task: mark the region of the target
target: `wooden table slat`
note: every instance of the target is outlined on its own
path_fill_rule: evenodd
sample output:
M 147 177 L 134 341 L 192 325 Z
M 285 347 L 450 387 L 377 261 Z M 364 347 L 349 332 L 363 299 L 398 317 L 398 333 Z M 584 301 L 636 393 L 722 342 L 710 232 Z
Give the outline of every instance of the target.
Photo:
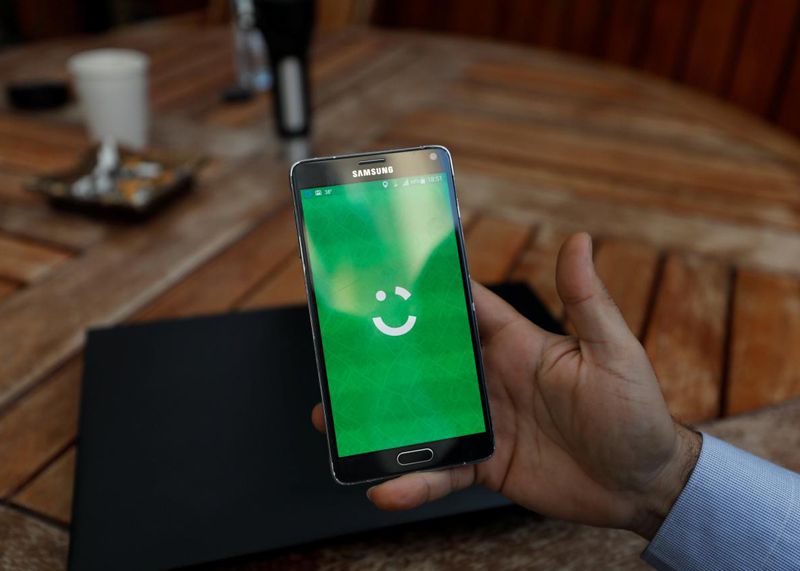
M 196 69 L 193 75 L 177 78 L 163 85 L 152 97 L 152 105 L 155 110 L 162 111 L 177 107 L 187 100 L 196 100 L 198 94 L 212 90 L 216 90 L 216 97 L 221 97 L 225 87 L 234 82 L 235 75 L 232 67 L 226 67 L 222 69 L 213 69 L 210 73 L 203 68 Z
M 3 172 L 0 166 L 0 200 L 2 200 L 2 207 L 0 207 L 0 214 L 8 203 L 39 204 L 44 204 L 44 198 L 28 190 L 23 186 L 27 176 L 18 172 Z
M 88 139 L 82 128 L 58 123 L 50 123 L 37 119 L 26 121 L 4 112 L 0 112 L 0 172 L 13 175 L 32 175 L 64 170 L 73 167 L 88 143 Z
M 72 446 L 52 463 L 30 483 L 12 498 L 13 503 L 42 514 L 59 521 L 69 523 L 71 519 L 72 497 L 76 457 L 76 448 Z
M 659 249 L 687 251 L 709 256 L 745 267 L 769 271 L 800 274 L 800 234 L 783 229 L 767 228 L 731 221 L 674 212 L 670 209 L 649 207 L 635 202 L 613 202 L 592 193 L 592 181 L 569 179 L 570 186 L 565 186 L 565 175 L 554 176 L 537 171 L 525 172 L 521 167 L 510 173 L 506 167 L 498 170 L 494 161 L 461 158 L 457 163 L 462 204 L 484 209 L 496 216 L 515 222 L 536 223 L 543 221 L 575 231 L 584 230 L 599 238 L 612 237 L 651 244 Z M 602 186 L 602 181 L 595 181 L 594 187 Z M 570 197 L 573 187 L 578 196 Z
M 448 103 L 451 108 L 506 118 L 520 119 L 526 122 L 558 127 L 575 132 L 593 131 L 628 140 L 636 140 L 646 144 L 670 148 L 680 146 L 685 149 L 731 157 L 738 156 L 763 161 L 775 161 L 773 156 L 749 142 L 732 140 L 723 129 L 698 121 L 695 117 L 672 114 L 646 108 L 631 108 L 612 100 L 600 103 L 592 103 L 569 97 L 557 97 L 500 88 L 496 85 L 468 81 L 456 83 L 447 89 Z
M 726 414 L 734 414 L 800 396 L 800 282 L 796 277 L 766 274 L 741 269 L 736 277 L 732 320 L 729 375 L 725 408 Z
M 398 140 L 415 140 L 421 137 L 436 137 L 463 150 L 488 156 L 504 155 L 506 161 L 516 160 L 523 164 L 533 161 L 567 169 L 625 181 L 637 181 L 645 185 L 669 185 L 713 193 L 730 201 L 737 196 L 754 197 L 790 204 L 800 203 L 796 190 L 800 177 L 795 171 L 772 164 L 755 161 L 743 170 L 741 157 L 701 156 L 678 147 L 643 145 L 641 141 L 628 141 L 598 133 L 577 132 L 532 123 L 529 129 L 522 129 L 519 120 L 504 120 L 488 116 L 479 116 L 442 108 L 412 114 L 397 124 L 391 135 Z M 578 165 L 574 160 L 575 156 L 582 157 Z
M 293 214 L 291 209 L 285 208 L 278 213 L 263 222 L 254 230 L 161 296 L 134 316 L 135 321 L 173 318 L 227 311 L 238 300 L 279 267 L 288 257 L 297 252 L 297 241 Z
M 507 276 L 517 257 L 526 244 L 531 234 L 531 228 L 526 225 L 513 224 L 491 217 L 481 216 L 466 235 L 466 248 L 471 278 L 481 283 L 490 284 L 502 282 Z
M 260 93 L 253 97 L 250 101 L 240 103 L 236 105 L 226 105 L 224 104 L 216 105 L 204 112 L 203 120 L 209 124 L 216 124 L 228 127 L 242 127 L 253 123 L 262 118 L 267 118 L 270 114 L 272 110 L 272 101 L 270 94 Z
M 310 79 L 313 85 L 353 71 L 352 67 L 371 59 L 380 52 L 385 43 L 377 36 L 357 37 L 322 57 L 318 57 L 312 64 Z
M 237 307 L 241 309 L 257 309 L 297 304 L 306 304 L 307 302 L 302 265 L 298 257 L 291 257 L 289 261 L 275 273 L 273 277 L 256 288 L 247 295 Z
M 54 210 L 44 202 L 33 204 L 21 204 L 13 203 L 0 205 L 0 230 L 7 233 L 37 241 L 42 244 L 50 244 L 59 248 L 79 252 L 94 244 L 98 243 L 107 236 L 107 224 L 78 215 L 66 216 L 62 213 Z
M 560 321 L 564 313 L 563 304 L 557 292 L 555 278 L 558 252 L 563 244 L 570 234 L 551 225 L 544 224 L 538 227 L 533 241 L 520 258 L 518 264 L 511 273 L 511 280 L 525 282 L 535 291 L 554 318 Z
M 478 153 L 457 143 L 451 143 L 450 148 L 459 157 L 457 165 L 490 175 L 496 179 L 512 179 L 525 184 L 534 193 L 541 188 L 545 188 L 575 195 L 585 203 L 587 198 L 602 205 L 604 209 L 640 207 L 648 217 L 678 214 L 682 224 L 705 222 L 706 226 L 713 227 L 717 222 L 769 224 L 777 228 L 792 230 L 800 229 L 800 216 L 791 208 L 767 202 L 758 198 L 722 196 L 692 188 L 656 184 L 639 180 L 630 180 L 609 178 L 590 171 L 584 173 L 579 169 L 565 169 L 556 164 L 533 162 L 521 159 L 511 160 L 499 153 L 482 152 Z M 680 240 L 679 236 L 665 235 L 660 240 Z M 580 203 L 569 205 L 575 210 L 580 208 Z M 690 248 L 697 250 L 704 245 L 696 244 Z M 696 215 L 703 215 L 708 218 L 701 219 Z
M 4 140 L 24 141 L 30 144 L 35 143 L 41 144 L 44 148 L 79 149 L 89 144 L 89 138 L 83 126 L 61 122 L 47 121 L 37 116 L 19 115 L 5 111 L 0 113 L 0 137 Z
M 0 234 L 0 276 L 25 283 L 30 283 L 41 279 L 58 266 L 68 261 L 71 257 L 69 253 L 58 249 Z
M 644 344 L 658 378 L 671 413 L 684 422 L 696 422 L 716 417 L 720 412 L 727 309 L 730 283 L 730 270 L 725 264 L 692 256 L 673 255 L 667 256 L 652 315 L 645 336 Z
M 0 301 L 12 295 L 19 288 L 18 284 L 6 280 L 0 279 Z
M 642 338 L 644 324 L 648 314 L 651 297 L 658 267 L 659 253 L 655 248 L 642 244 L 611 239 L 602 241 L 595 251 L 594 260 L 597 272 L 615 301 L 628 325 L 637 337 Z
M 4 137 L 0 135 L 0 171 L 4 174 L 27 176 L 38 175 L 51 172 L 67 170 L 75 164 L 80 157 L 83 147 L 69 149 L 53 145 L 46 145 L 39 142 L 24 141 L 11 137 Z
M 515 87 L 519 89 L 530 90 L 550 89 L 568 92 L 574 96 L 585 96 L 595 100 L 607 99 L 620 101 L 648 103 L 652 107 L 644 91 L 624 81 L 619 81 L 616 77 L 609 75 L 606 81 L 599 84 L 590 72 L 585 75 L 574 74 L 567 66 L 549 64 L 554 62 L 533 61 L 523 65 L 517 62 L 502 62 L 485 58 L 472 63 L 464 75 L 465 79 L 470 80 L 494 82 L 502 87 Z
M 225 65 L 232 64 L 233 52 L 232 35 L 217 27 L 209 29 L 208 33 L 196 34 L 177 44 L 161 45 L 145 44 L 141 47 L 147 52 L 150 59 L 150 67 L 149 78 L 151 86 L 158 86 L 164 82 L 181 76 L 196 69 L 198 66 L 209 65 L 209 58 L 215 58 L 211 61 L 216 61 L 220 54 L 226 55 L 231 58 Z
M 44 467 L 77 436 L 82 358 L 74 358 L 22 400 L 14 404 L 0 415 L 0 457 L 4 458 L 0 465 L 0 498 L 5 498 L 14 492 L 37 472 Z

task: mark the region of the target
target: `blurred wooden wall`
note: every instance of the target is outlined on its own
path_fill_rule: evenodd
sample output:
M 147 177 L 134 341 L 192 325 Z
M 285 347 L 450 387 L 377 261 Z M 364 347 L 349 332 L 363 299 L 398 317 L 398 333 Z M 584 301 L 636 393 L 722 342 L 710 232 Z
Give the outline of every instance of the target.
M 412 28 L 518 42 L 606 60 L 670 78 L 727 99 L 800 135 L 800 0 L 376 0 L 372 20 L 375 25 L 397 28 Z
M 374 12 L 375 0 L 316 0 L 316 23 L 319 28 L 328 29 L 336 28 L 353 25 L 364 25 L 369 24 Z

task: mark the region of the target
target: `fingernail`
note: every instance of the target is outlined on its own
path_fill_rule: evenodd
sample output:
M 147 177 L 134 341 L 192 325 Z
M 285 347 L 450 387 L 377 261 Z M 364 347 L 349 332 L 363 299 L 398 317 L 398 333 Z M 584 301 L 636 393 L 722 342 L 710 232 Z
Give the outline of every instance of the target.
M 374 487 L 372 487 L 367 490 L 366 494 L 369 500 L 372 501 L 372 494 Z

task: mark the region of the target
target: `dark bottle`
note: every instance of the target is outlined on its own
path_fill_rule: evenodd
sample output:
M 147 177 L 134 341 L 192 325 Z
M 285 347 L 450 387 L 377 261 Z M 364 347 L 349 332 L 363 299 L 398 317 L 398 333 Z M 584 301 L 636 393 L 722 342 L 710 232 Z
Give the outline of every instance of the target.
M 310 111 L 308 70 L 308 55 L 314 19 L 314 0 L 255 0 L 256 24 L 263 34 L 268 47 L 274 82 L 273 86 L 275 119 L 279 135 L 289 142 L 289 154 L 299 159 L 297 148 L 303 146 L 309 133 L 311 120 Z

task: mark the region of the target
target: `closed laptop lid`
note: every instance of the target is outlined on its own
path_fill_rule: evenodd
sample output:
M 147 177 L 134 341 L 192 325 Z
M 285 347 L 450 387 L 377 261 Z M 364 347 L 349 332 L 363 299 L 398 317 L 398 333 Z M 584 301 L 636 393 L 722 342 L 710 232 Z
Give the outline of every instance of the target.
M 476 486 L 409 512 L 382 512 L 365 499 L 367 485 L 341 486 L 332 481 L 325 438 L 310 425 L 310 411 L 320 398 L 307 307 L 288 308 L 123 326 L 89 332 L 82 392 L 80 429 L 69 563 L 71 569 L 164 569 L 241 556 L 369 530 L 506 505 L 506 499 Z M 559 328 L 525 286 L 502 286 L 499 291 L 527 315 L 553 331 Z

